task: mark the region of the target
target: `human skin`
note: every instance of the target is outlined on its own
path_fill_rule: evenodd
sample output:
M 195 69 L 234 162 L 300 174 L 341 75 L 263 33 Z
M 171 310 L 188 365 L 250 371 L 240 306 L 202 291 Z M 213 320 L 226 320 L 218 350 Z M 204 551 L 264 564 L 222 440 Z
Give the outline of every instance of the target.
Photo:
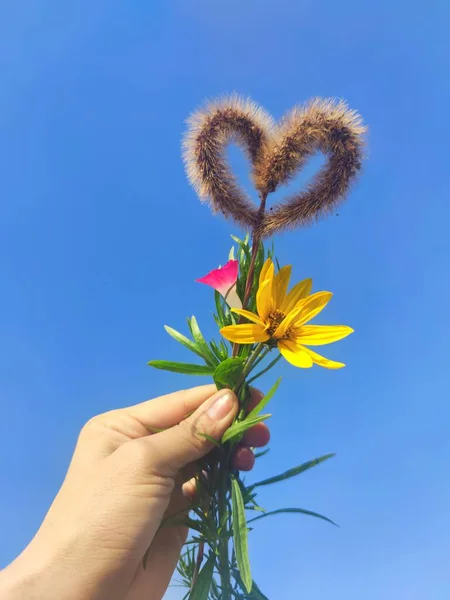
M 129 407 L 108 412 L 92 418 L 82 429 L 65 480 L 36 535 L 27 547 L 0 575 L 0 598 L 7 600 L 160 600 L 166 591 L 188 532 L 184 526 L 158 529 L 164 517 L 188 509 L 194 490 L 191 478 L 195 471 L 194 463 L 213 448 L 213 444 L 198 434 L 205 433 L 218 441 L 232 422 L 238 408 L 237 397 L 229 390 L 218 391 L 212 384 L 173 393 Z M 234 453 L 233 468 L 250 471 L 255 461 L 250 447 L 265 446 L 270 436 L 268 428 L 262 422 L 250 430 Z M 250 406 L 255 406 L 261 399 L 263 394 L 253 389 Z M 142 565 L 142 558 L 150 544 L 146 569 Z M 150 432 L 163 429 L 159 434 Z

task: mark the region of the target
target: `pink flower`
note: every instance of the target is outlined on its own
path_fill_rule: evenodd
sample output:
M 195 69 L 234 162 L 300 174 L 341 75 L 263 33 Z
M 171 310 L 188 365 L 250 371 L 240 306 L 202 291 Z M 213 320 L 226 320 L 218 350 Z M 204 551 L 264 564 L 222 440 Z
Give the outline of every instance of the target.
M 228 304 L 231 308 L 242 308 L 242 304 L 236 292 L 236 283 L 238 275 L 238 270 L 239 264 L 237 260 L 230 260 L 222 267 L 220 267 L 211 271 L 205 276 L 195 281 L 203 283 L 212 287 L 220 293 L 225 299 Z

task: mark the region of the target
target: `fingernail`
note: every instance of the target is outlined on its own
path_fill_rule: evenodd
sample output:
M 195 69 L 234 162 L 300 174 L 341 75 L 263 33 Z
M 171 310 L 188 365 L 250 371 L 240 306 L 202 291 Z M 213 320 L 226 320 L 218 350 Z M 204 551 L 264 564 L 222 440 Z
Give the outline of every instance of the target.
M 216 420 L 220 420 L 226 417 L 233 407 L 233 402 L 231 394 L 228 392 L 223 395 L 216 398 L 214 402 L 209 408 L 207 412 L 209 417 Z

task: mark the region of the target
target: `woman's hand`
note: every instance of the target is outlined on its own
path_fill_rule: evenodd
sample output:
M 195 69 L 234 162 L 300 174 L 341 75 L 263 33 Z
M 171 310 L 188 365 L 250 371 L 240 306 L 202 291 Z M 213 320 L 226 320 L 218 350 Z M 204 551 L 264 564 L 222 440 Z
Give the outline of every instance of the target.
M 36 536 L 20 556 L 0 574 L 0 597 L 11 600 L 160 600 L 168 585 L 187 535 L 187 529 L 183 527 L 159 529 L 162 519 L 188 509 L 188 497 L 192 495 L 192 485 L 188 481 L 193 473 L 193 463 L 211 450 L 214 446 L 199 434 L 204 433 L 218 440 L 231 424 L 237 411 L 237 398 L 228 390 L 216 391 L 213 384 L 173 393 L 131 407 L 111 411 L 91 419 L 82 430 L 65 480 Z M 252 468 L 254 460 L 250 446 L 264 446 L 269 440 L 268 428 L 262 423 L 249 430 L 234 455 L 233 467 L 246 471 Z M 254 389 L 251 405 L 258 403 L 263 396 Z M 146 569 L 142 568 L 142 558 L 150 544 Z

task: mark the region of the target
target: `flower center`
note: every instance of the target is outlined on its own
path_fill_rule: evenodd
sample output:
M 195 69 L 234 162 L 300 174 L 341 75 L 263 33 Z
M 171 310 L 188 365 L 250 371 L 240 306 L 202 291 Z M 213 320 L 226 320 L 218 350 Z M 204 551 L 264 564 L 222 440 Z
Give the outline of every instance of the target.
M 285 314 L 279 310 L 275 310 L 270 312 L 267 318 L 268 322 L 267 333 L 271 336 L 274 334 L 278 327 L 285 318 Z

